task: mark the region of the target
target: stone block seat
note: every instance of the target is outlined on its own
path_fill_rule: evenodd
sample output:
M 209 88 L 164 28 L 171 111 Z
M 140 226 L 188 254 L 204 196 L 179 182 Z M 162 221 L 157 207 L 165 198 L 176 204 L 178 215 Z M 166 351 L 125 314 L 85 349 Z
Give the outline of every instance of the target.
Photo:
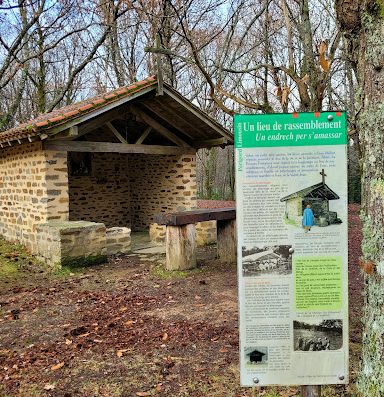
M 99 223 L 84 221 L 52 221 L 37 226 L 37 237 L 38 257 L 52 267 L 58 267 L 66 265 L 81 265 L 101 263 L 105 260 L 107 255 L 111 255 L 119 253 L 125 253 L 130 251 L 130 229 L 121 227 L 111 228 L 107 229 L 103 223 Z
M 126 227 L 113 227 L 106 229 L 106 250 L 107 255 L 123 254 L 131 251 L 131 229 Z

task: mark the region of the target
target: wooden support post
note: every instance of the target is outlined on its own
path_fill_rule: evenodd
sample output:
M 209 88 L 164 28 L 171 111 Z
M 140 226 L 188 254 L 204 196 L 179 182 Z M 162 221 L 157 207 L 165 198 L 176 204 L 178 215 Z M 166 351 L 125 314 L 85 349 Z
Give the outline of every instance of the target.
M 217 251 L 219 259 L 225 262 L 231 263 L 236 262 L 236 219 L 231 219 L 229 220 L 217 220 Z
M 166 226 L 166 270 L 184 270 L 191 269 L 196 267 L 196 233 L 195 224 L 185 224 L 187 225 L 175 226 Z
M 301 397 L 321 397 L 321 386 L 317 385 L 312 385 L 310 386 L 302 386 L 301 389 Z

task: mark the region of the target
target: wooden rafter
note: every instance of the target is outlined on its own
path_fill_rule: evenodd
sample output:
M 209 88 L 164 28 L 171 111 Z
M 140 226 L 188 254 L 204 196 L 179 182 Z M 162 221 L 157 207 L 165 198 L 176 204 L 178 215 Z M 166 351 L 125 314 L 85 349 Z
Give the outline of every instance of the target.
M 193 104 L 189 103 L 179 94 L 176 91 L 168 89 L 167 87 L 164 87 L 164 92 L 181 105 L 202 121 L 221 135 L 226 137 L 230 143 L 233 141 L 233 136 L 225 132 L 222 127 L 213 120 L 210 120 L 200 109 L 196 108 Z
M 142 105 L 152 113 L 156 113 L 158 117 L 159 117 L 165 121 L 170 124 L 173 124 L 174 122 L 175 121 L 184 126 L 183 129 L 183 133 L 189 137 L 190 139 L 194 139 L 193 138 L 185 129 L 186 124 L 188 127 L 188 131 L 192 131 L 204 137 L 204 134 L 203 134 L 182 117 L 178 115 L 176 111 L 172 111 L 172 118 L 175 120 L 171 120 L 169 116 L 165 114 L 166 108 L 162 105 L 160 101 L 156 100 L 156 104 L 161 110 L 161 112 L 157 112 L 150 104 L 146 103 L 141 103 L 141 106 Z
M 149 86 L 127 97 L 123 97 L 108 104 L 95 109 L 94 111 L 88 113 L 71 120 L 65 123 L 61 124 L 49 129 L 50 135 L 53 135 L 64 130 L 65 130 L 74 125 L 78 125 L 82 123 L 86 123 L 87 121 L 91 121 L 95 118 L 115 110 L 121 115 L 121 107 L 119 110 L 118 107 L 146 94 L 147 93 L 154 90 L 156 88 L 153 86 Z
M 144 140 L 145 140 L 151 131 L 152 129 L 152 127 L 148 126 L 136 141 L 135 144 L 142 144 Z
M 55 139 L 73 139 L 77 138 L 79 134 L 78 127 L 79 126 L 72 126 L 67 129 L 63 131 L 62 131 L 55 135 Z
M 188 143 L 169 130 L 157 121 L 155 120 L 145 112 L 133 105 L 130 108 L 133 113 L 141 118 L 141 120 L 150 126 L 166 138 L 177 145 L 181 147 L 192 147 Z
M 127 141 L 113 125 L 111 122 L 106 122 L 105 125 L 116 137 L 121 143 L 125 143 L 125 144 L 129 143 Z

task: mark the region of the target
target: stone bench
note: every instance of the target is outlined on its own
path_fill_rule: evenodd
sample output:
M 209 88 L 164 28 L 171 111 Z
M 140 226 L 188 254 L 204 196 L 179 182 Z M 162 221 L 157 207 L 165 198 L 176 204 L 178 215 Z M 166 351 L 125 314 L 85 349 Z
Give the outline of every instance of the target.
M 225 208 L 221 209 L 201 209 L 179 212 L 160 214 L 155 215 L 154 220 L 157 224 L 166 226 L 166 270 L 184 270 L 196 267 L 196 223 L 216 220 L 217 224 L 217 248 L 218 258 L 225 262 L 236 262 L 236 212 L 235 208 Z
M 47 223 L 38 225 L 36 229 L 38 253 L 39 258 L 48 264 L 52 267 L 59 267 L 76 263 L 84 265 L 91 263 L 95 263 L 104 261 L 106 257 L 106 228 L 104 224 L 84 221 L 52 221 Z
M 85 265 L 95 263 L 99 263 L 105 261 L 107 255 L 112 255 L 130 252 L 131 248 L 131 229 L 124 227 L 118 227 L 106 228 L 103 223 L 99 223 L 84 221 L 52 221 L 37 226 L 36 230 L 37 238 L 37 245 L 38 257 L 50 266 L 56 268 L 67 265 Z
M 131 251 L 131 229 L 126 227 L 114 227 L 106 229 L 106 255 L 112 255 L 128 253 Z

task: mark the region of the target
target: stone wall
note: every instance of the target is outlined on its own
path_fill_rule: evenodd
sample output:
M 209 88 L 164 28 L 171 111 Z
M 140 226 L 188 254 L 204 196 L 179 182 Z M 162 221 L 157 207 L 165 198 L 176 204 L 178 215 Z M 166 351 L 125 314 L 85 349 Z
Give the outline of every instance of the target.
M 199 222 L 196 225 L 196 242 L 197 246 L 204 246 L 216 243 L 217 241 L 217 232 L 216 221 L 215 220 L 211 221 Z M 150 226 L 149 233 L 151 242 L 157 245 L 164 245 L 166 242 L 166 225 L 160 225 L 156 223 L 152 223 Z
M 84 220 L 92 222 L 102 222 L 108 227 L 122 226 L 123 227 L 131 227 L 130 195 L 128 161 L 128 155 L 116 153 L 93 153 L 91 169 L 89 176 L 69 176 L 69 197 L 70 201 L 69 210 L 69 220 Z
M 196 240 L 197 246 L 203 246 L 213 244 L 217 242 L 217 234 L 216 221 L 214 220 L 212 221 L 200 222 L 196 224 Z
M 175 156 L 163 155 L 98 153 L 92 153 L 91 176 L 69 176 L 70 220 L 84 220 L 94 222 L 102 222 L 108 227 L 122 226 L 131 228 L 135 230 L 147 230 L 152 222 L 153 215 L 160 212 L 174 211 L 178 209 L 190 209 L 196 207 L 196 160 L 194 155 Z
M 21 243 L 34 253 L 37 253 L 36 225 L 53 221 L 84 221 L 103 223 L 108 227 L 132 227 L 137 230 L 146 230 L 152 222 L 155 213 L 196 208 L 196 159 L 194 155 L 173 156 L 136 154 L 132 155 L 108 153 L 92 153 L 92 173 L 88 176 L 68 176 L 67 156 L 66 152 L 43 151 L 41 141 L 2 149 L 0 153 L 0 234 L 10 241 Z
M 37 251 L 36 230 L 36 225 L 51 220 L 68 220 L 67 163 L 66 154 L 50 151 L 43 151 L 41 142 L 20 145 L 16 144 L 0 150 L 0 198 L 1 202 L 0 217 L 0 235 L 12 242 L 20 242 L 33 252 Z
M 285 201 L 286 208 L 285 213 L 288 219 L 291 220 L 295 221 L 298 225 L 301 225 L 302 213 L 303 209 L 302 208 L 302 198 L 298 197 L 299 198 L 295 198 Z
M 154 214 L 162 212 L 191 209 L 197 207 L 196 188 L 196 155 L 172 156 L 158 155 L 134 154 L 129 156 L 129 161 L 131 193 L 132 225 L 133 230 L 146 230 L 152 222 Z

